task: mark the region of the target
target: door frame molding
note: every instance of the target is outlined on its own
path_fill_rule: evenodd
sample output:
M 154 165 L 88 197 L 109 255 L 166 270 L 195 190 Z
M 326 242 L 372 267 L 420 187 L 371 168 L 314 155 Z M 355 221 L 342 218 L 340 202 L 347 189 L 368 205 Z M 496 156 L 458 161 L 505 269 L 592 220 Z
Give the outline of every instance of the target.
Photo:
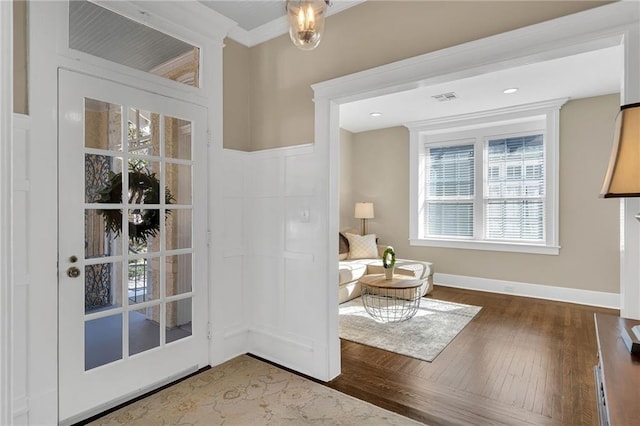
M 31 207 L 25 214 L 30 224 L 28 256 L 37 267 L 32 267 L 28 305 L 28 353 L 23 354 L 27 359 L 29 399 L 29 419 L 32 424 L 49 424 L 58 417 L 58 345 L 57 330 L 58 307 L 53 301 L 58 301 L 58 281 L 57 254 L 58 250 L 57 209 L 52 209 L 44 220 L 38 210 L 44 207 L 58 205 L 58 182 L 50 176 L 58 176 L 57 155 L 57 121 L 58 69 L 62 68 L 102 78 L 203 106 L 208 109 L 207 126 L 211 131 L 208 136 L 210 143 L 222 150 L 222 57 L 223 39 L 231 27 L 209 9 L 195 2 L 178 5 L 166 2 L 95 2 L 131 19 L 188 42 L 201 49 L 201 88 L 192 88 L 75 51 L 67 48 L 67 1 L 56 2 L 30 2 L 28 11 L 29 33 L 29 97 L 30 113 L 33 124 L 31 136 L 33 146 L 28 155 L 31 186 L 29 197 Z M 207 161 L 209 167 L 213 159 L 210 148 Z M 211 289 L 211 271 L 207 287 Z M 209 214 L 208 227 L 212 223 Z
M 639 71 L 640 55 L 637 50 L 640 7 L 637 2 L 618 2 L 588 10 L 410 58 L 311 85 L 314 92 L 315 112 L 315 135 L 316 147 L 326 159 L 324 180 L 327 184 L 326 210 L 328 217 L 326 269 L 328 273 L 327 282 L 336 282 L 338 275 L 336 259 L 338 254 L 340 144 L 339 109 L 341 104 L 472 76 L 519 65 L 547 60 L 620 44 L 625 46 L 625 71 L 621 89 L 622 98 L 627 102 L 639 96 L 640 82 L 637 78 Z M 340 373 L 340 349 L 335 302 L 335 289 L 329 288 L 326 300 L 326 317 L 317 319 L 328 324 L 329 377 L 334 377 Z M 629 277 L 622 273 L 621 306 L 625 306 L 624 290 L 625 282 L 635 296 L 640 293 L 637 276 Z M 640 252 L 640 235 L 635 227 L 635 233 L 627 232 L 627 240 L 636 253 Z M 624 253 L 620 262 L 628 267 L 637 263 L 637 256 L 632 253 L 626 261 Z M 634 297 L 633 303 L 640 305 L 640 297 Z
M 13 2 L 4 1 L 0 3 L 0 51 L 4 53 L 0 57 L 0 91 L 3 95 L 0 99 L 0 197 L 3 201 L 0 207 L 0 235 L 4 236 L 0 240 L 0 424 L 11 424 L 13 419 L 12 408 L 13 397 L 12 392 L 13 387 L 12 358 L 13 347 L 12 342 L 12 310 L 13 306 L 12 299 L 13 277 L 12 267 L 13 261 L 12 234 L 13 224 L 12 220 L 13 194 L 12 166 L 13 162 L 12 153 L 13 138 L 12 131 L 13 103 Z

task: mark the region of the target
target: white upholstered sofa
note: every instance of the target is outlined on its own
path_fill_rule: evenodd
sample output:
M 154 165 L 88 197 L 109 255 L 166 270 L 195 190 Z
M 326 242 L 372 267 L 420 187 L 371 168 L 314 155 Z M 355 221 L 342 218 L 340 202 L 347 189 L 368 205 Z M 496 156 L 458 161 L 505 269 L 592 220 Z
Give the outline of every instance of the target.
M 384 274 L 384 269 L 382 263 L 381 255 L 387 246 L 381 245 L 376 245 L 377 257 L 368 257 L 350 258 L 351 252 L 348 240 L 345 233 L 341 231 L 340 238 L 339 283 L 339 304 L 360 296 L 361 290 L 358 281 L 362 276 L 372 274 Z M 401 259 L 397 259 L 394 273 L 412 276 L 422 280 L 421 295 L 424 296 L 433 290 L 433 264 L 429 262 Z

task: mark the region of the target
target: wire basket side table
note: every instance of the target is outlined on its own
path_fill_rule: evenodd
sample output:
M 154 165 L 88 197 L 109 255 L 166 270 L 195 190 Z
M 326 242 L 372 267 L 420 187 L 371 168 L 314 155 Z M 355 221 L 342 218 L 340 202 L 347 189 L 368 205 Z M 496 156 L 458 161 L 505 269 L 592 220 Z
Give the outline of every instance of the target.
M 410 276 L 400 275 L 396 275 L 388 281 L 383 274 L 375 274 L 373 275 L 365 275 L 359 280 L 361 287 L 361 298 L 366 312 L 374 319 L 379 322 L 398 322 L 407 320 L 413 317 L 419 308 L 421 296 L 420 294 L 421 280 L 415 278 Z

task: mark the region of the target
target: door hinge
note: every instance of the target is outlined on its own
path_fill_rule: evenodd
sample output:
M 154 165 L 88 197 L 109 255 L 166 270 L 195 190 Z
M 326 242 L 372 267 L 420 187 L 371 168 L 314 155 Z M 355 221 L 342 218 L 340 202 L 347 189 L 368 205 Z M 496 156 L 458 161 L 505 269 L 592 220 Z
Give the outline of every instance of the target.
M 207 325 L 207 339 L 210 340 L 212 339 L 212 326 L 211 322 L 208 322 Z
M 207 246 L 210 247 L 212 242 L 212 231 L 207 231 Z

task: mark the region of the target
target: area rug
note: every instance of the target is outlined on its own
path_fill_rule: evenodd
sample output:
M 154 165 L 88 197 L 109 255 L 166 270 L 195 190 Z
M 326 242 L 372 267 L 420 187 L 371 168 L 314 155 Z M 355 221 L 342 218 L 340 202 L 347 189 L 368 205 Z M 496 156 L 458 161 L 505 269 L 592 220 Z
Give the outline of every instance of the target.
M 141 426 L 178 425 L 230 425 L 237 426 L 252 425 L 416 425 L 421 424 L 410 419 L 339 392 L 246 355 L 243 355 L 185 380 L 96 420 L 90 425 L 137 425 Z
M 438 300 L 422 297 L 418 311 L 414 317 L 406 321 L 394 323 L 379 323 L 366 313 L 360 297 L 339 305 L 339 333 L 341 338 L 430 362 L 434 360 L 438 355 L 473 318 L 480 311 L 481 307 Z

